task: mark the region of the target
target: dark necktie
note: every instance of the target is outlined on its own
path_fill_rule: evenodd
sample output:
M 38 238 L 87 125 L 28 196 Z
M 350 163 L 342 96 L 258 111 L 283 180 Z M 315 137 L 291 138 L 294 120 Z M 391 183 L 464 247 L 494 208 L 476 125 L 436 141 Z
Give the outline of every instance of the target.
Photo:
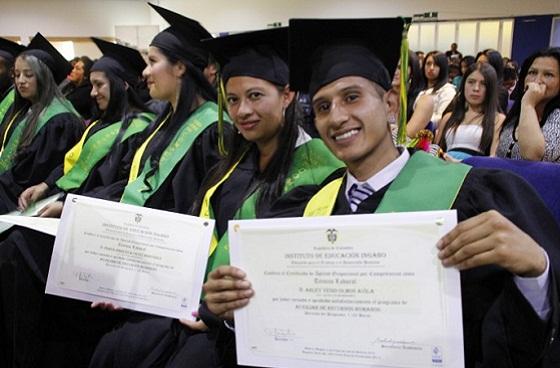
M 350 207 L 353 213 L 356 211 L 360 203 L 372 195 L 375 191 L 367 182 L 362 184 L 358 184 L 354 183 L 350 188 L 348 192 L 349 202 Z

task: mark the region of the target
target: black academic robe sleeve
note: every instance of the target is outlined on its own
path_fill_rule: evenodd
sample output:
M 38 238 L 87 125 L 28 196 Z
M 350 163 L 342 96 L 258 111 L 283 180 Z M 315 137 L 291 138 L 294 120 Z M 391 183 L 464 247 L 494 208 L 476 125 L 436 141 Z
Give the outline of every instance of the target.
M 22 191 L 31 186 L 44 182 L 54 169 L 63 162 L 66 153 L 80 138 L 84 130 L 84 125 L 80 119 L 71 113 L 63 113 L 53 117 L 37 134 L 28 147 L 22 150 L 15 159 L 15 163 L 11 168 L 0 175 L 0 213 L 9 212 L 17 208 L 17 200 Z
M 552 315 L 549 321 L 542 322 L 529 303 L 515 285 L 512 274 L 498 267 L 492 266 L 475 268 L 461 273 L 465 346 L 467 366 L 486 367 L 539 367 L 553 336 L 557 334 L 558 314 L 558 283 L 560 259 L 560 231 L 556 222 L 546 206 L 531 186 L 520 177 L 505 171 L 482 169 L 472 169 L 466 179 L 453 207 L 457 209 L 459 222 L 490 210 L 497 210 L 535 240 L 547 253 L 550 260 L 549 290 Z

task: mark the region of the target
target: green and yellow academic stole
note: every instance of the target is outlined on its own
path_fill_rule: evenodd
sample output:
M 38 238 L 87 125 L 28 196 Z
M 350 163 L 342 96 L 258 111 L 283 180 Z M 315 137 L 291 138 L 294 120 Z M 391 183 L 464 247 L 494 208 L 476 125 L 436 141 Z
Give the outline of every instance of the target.
M 2 144 L 2 149 L 0 152 L 0 174 L 4 172 L 13 166 L 13 160 L 17 151 L 25 127 L 27 123 L 27 117 L 18 122 L 10 137 L 8 139 L 8 132 L 11 128 L 12 124 L 14 124 L 21 111 L 18 111 L 9 123 L 5 131 Z M 70 102 L 64 103 L 56 98 L 54 98 L 50 105 L 45 108 L 39 116 L 36 128 L 34 134 L 35 135 L 55 116 L 60 114 L 69 112 L 78 115 L 72 107 L 68 105 Z
M 64 164 L 64 176 L 59 179 L 55 184 L 64 191 L 67 191 L 78 188 L 82 185 L 89 175 L 94 166 L 108 154 L 122 126 L 122 122 L 116 122 L 100 130 L 89 136 L 89 132 L 98 122 L 96 121 L 89 126 L 84 133 L 79 143 L 74 146 L 71 150 L 66 153 Z M 132 119 L 123 136 L 120 142 L 121 143 L 130 137 L 141 132 L 147 127 L 154 116 L 154 114 L 144 113 Z
M 299 186 L 308 185 L 320 184 L 335 171 L 345 166 L 344 164 L 335 157 L 320 139 L 313 139 L 296 148 L 291 166 L 286 179 L 283 190 L 284 194 Z M 228 233 L 226 232 L 218 241 L 216 233 L 214 234 L 210 250 L 208 266 L 207 270 L 209 272 L 219 266 L 229 264 L 229 246 Z M 256 218 L 256 211 L 257 201 L 259 197 L 259 191 L 254 191 L 242 204 L 236 213 L 233 219 L 252 219 Z M 201 217 L 209 218 L 211 213 L 210 198 L 216 189 L 214 187 L 206 193 L 201 212 Z M 216 186 L 216 188 L 224 182 L 231 174 L 237 165 L 237 163 Z
M 0 103 L 0 123 L 2 122 L 6 114 L 9 109 L 13 104 L 15 99 L 15 91 L 13 87 L 12 87 L 5 96 Z
M 469 171 L 471 166 L 459 163 L 449 163 L 421 151 L 413 154 L 397 177 L 389 187 L 375 213 L 382 213 L 439 210 L 450 209 L 454 202 Z M 332 214 L 338 194 L 343 182 L 343 177 L 330 182 L 311 198 L 304 211 L 304 217 L 321 216 L 328 216 Z
M 191 147 L 194 142 L 203 131 L 216 121 L 217 117 L 217 105 L 212 102 L 206 102 L 198 108 L 181 127 L 170 143 L 163 152 L 160 158 L 158 170 L 146 180 L 146 176 L 151 170 L 151 166 L 149 158 L 146 159 L 142 170 L 139 174 L 134 175 L 133 170 L 139 170 L 141 160 L 143 153 L 147 146 L 146 142 L 136 153 L 134 158 L 128 183 L 121 198 L 121 202 L 143 206 L 147 200 L 152 196 L 163 183 L 176 165 L 185 155 Z M 155 132 L 162 126 L 163 122 L 149 138 L 150 140 L 155 136 Z M 137 161 L 137 165 L 133 164 Z

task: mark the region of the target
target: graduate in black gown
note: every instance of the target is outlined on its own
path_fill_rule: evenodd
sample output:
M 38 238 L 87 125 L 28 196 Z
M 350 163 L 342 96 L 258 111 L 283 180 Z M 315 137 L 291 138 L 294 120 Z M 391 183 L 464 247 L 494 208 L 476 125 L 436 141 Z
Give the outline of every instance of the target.
M 149 4 L 172 25 L 154 37 L 149 48 L 148 66 L 144 72 L 152 98 L 166 101 L 167 105 L 162 114 L 156 118 L 156 126 L 134 156 L 129 178 L 120 202 L 182 213 L 187 213 L 192 206 L 207 171 L 222 158 L 220 146 L 224 149 L 231 128 L 229 124 L 219 124 L 216 92 L 202 73 L 209 63 L 209 54 L 200 43 L 200 39 L 212 37 L 198 22 L 165 9 Z M 159 356 L 159 346 L 168 346 L 165 339 L 168 331 L 174 331 L 174 320 L 142 313 L 133 313 L 123 325 L 102 339 L 91 362 L 92 367 L 128 366 L 137 368 L 145 361 L 157 363 Z M 111 304 L 99 303 L 99 307 L 113 309 Z M 135 346 L 139 350 L 131 350 L 128 346 Z M 163 330 L 163 336 L 157 333 Z
M 16 91 L 14 105 L 4 122 L 1 132 L 2 148 L 0 152 L 0 213 L 6 213 L 18 209 L 18 198 L 23 190 L 44 181 L 54 168 L 63 162 L 65 153 L 78 141 L 84 129 L 84 124 L 69 102 L 65 100 L 57 89 L 57 83 L 64 78 L 71 66 L 42 35 L 37 34 L 25 50 L 16 58 L 14 70 Z
M 198 22 L 163 8 L 150 4 L 171 26 L 154 37 L 149 48 L 148 65 L 144 72 L 151 98 L 166 101 L 166 106 L 157 118 L 144 143 L 135 153 L 128 180 L 114 185 L 119 192 L 123 189 L 119 186 L 126 185 L 120 202 L 183 213 L 187 213 L 193 202 L 203 179 L 208 170 L 222 157 L 224 140 L 231 130 L 230 124 L 218 124 L 218 112 L 216 91 L 204 76 L 204 72 L 209 62 L 209 53 L 201 47 L 200 40 L 211 36 Z
M 337 157 L 345 162 L 347 169 L 312 198 L 303 211 L 284 211 L 281 205 L 277 209 L 284 215 L 319 215 L 430 210 L 453 208 L 457 210 L 459 224 L 436 244 L 439 258 L 445 267 L 456 267 L 461 271 L 465 364 L 466 368 L 483 367 L 546 367 L 546 356 L 552 340 L 558 337 L 558 241 L 560 234 L 557 224 L 533 189 L 519 177 L 506 172 L 473 168 L 460 164 L 445 163 L 422 152 L 412 152 L 394 146 L 387 120 L 388 113 L 395 113 L 396 106 L 387 98 L 390 82 L 389 73 L 394 71 L 398 59 L 402 20 L 290 20 L 291 60 L 291 87 L 311 93 L 317 129 L 327 145 Z M 246 305 L 254 293 L 242 270 L 232 267 L 221 267 L 210 274 L 205 289 L 208 309 L 224 318 L 231 317 L 233 310 Z M 383 43 L 379 42 L 378 34 L 384 34 Z M 355 195 L 355 191 L 365 192 L 366 196 Z
M 3 366 L 31 367 L 36 366 L 68 367 L 87 366 L 92 351 L 100 336 L 113 326 L 118 315 L 91 311 L 89 304 L 52 296 L 45 296 L 44 291 L 54 240 L 53 236 L 25 228 L 15 227 L 0 245 L 0 259 L 2 306 L 2 330 Z M 57 193 L 72 193 L 103 198 L 103 188 L 115 181 L 126 177 L 130 163 L 125 160 L 139 146 L 142 133 L 149 125 L 154 116 L 148 112 L 135 90 L 142 72 L 146 65 L 139 51 L 94 38 L 104 56 L 93 65 L 90 78 L 93 86 L 91 93 L 97 104 L 96 118 L 84 133 L 81 140 L 65 155 L 65 162 L 53 170 L 45 182 L 26 189 L 19 198 L 20 206 L 25 207 L 48 194 Z M 41 217 L 60 217 L 63 203 L 61 199 L 48 205 L 39 211 Z

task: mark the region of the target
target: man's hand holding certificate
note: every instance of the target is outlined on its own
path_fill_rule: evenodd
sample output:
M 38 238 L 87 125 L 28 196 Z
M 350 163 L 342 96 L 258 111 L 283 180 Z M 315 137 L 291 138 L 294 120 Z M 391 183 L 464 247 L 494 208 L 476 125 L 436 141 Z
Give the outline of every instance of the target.
M 464 365 L 460 286 L 458 270 L 444 268 L 437 256 L 436 242 L 456 224 L 455 211 L 406 214 L 367 215 L 319 218 L 243 221 L 230 221 L 231 264 L 245 271 L 255 293 L 247 307 L 235 312 L 238 364 L 274 367 L 460 367 Z
M 191 312 L 198 308 L 210 241 L 214 225 L 211 220 L 79 196 L 68 195 L 55 243 L 46 289 L 46 293 L 89 301 L 108 301 L 130 309 L 177 318 L 193 319 Z

